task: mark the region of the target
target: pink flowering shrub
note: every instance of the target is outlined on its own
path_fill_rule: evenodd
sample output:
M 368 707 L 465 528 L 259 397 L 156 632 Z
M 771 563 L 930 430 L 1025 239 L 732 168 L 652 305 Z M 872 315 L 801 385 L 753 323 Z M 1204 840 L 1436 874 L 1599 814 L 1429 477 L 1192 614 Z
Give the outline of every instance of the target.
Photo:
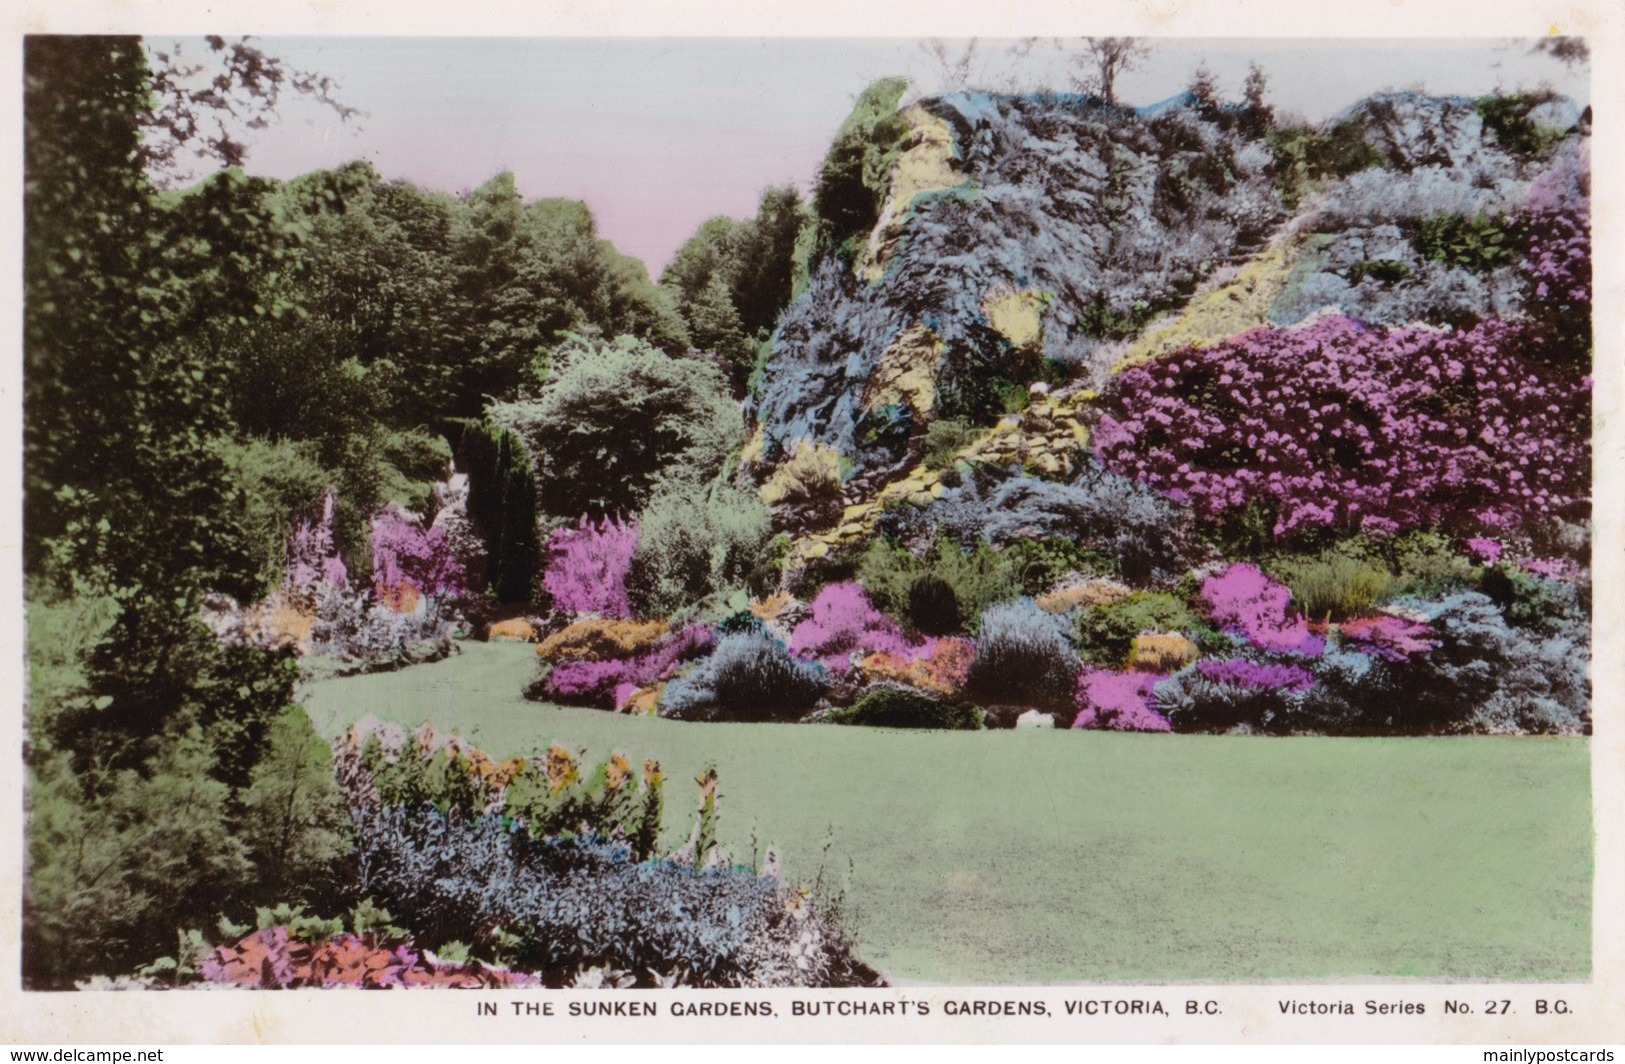
M 1075 700 L 1078 711 L 1072 727 L 1125 731 L 1166 732 L 1171 730 L 1169 722 L 1152 707 L 1152 688 L 1163 676 L 1141 671 L 1123 672 L 1097 668 L 1086 668 L 1079 675 Z
M 211 948 L 200 960 L 199 975 L 204 982 L 256 989 L 287 989 L 305 987 L 339 987 L 378 989 L 423 986 L 477 988 L 533 987 L 543 985 L 537 976 L 471 961 L 457 963 L 441 961 L 415 947 L 410 941 L 384 942 L 370 935 L 341 933 L 311 944 L 291 937 L 287 926 L 278 925 L 252 932 L 235 942 Z
M 606 708 L 618 708 L 630 691 L 672 677 L 680 664 L 708 652 L 716 643 L 712 631 L 704 625 L 695 624 L 663 637 L 651 650 L 626 658 L 566 661 L 554 666 L 542 683 L 542 690 L 546 696 L 571 701 L 580 701 Z
M 1576 164 L 1556 167 L 1532 182 L 1522 217 L 1529 237 L 1520 268 L 1527 290 L 1530 313 L 1561 342 L 1578 343 L 1582 357 L 1589 345 L 1592 292 L 1592 266 L 1589 207 L 1589 165 L 1583 154 Z
M 1476 559 L 1488 564 L 1494 564 L 1498 562 L 1503 552 L 1503 545 L 1497 540 L 1481 537 L 1469 537 L 1465 542 L 1466 546 Z
M 418 594 L 430 596 L 466 594 L 465 575 L 443 528 L 425 528 L 417 517 L 398 507 L 391 506 L 374 515 L 371 527 L 371 539 L 374 588 L 381 597 L 396 593 L 404 586 L 409 586 Z
M 1209 681 L 1243 689 L 1260 690 L 1306 691 L 1314 685 L 1315 678 L 1308 670 L 1296 665 L 1280 663 L 1262 663 L 1242 659 L 1221 661 L 1205 660 L 1197 663 L 1196 668 L 1201 676 Z
M 810 604 L 811 615 L 792 630 L 789 647 L 791 654 L 804 659 L 815 660 L 833 670 L 844 671 L 854 654 L 865 655 L 884 653 L 907 657 L 919 656 L 896 622 L 876 609 L 862 586 L 855 581 L 825 585 Z
M 1438 645 L 1431 627 L 1426 623 L 1395 616 L 1384 615 L 1345 622 L 1338 626 L 1338 631 L 1346 642 L 1359 651 L 1393 662 L 1403 662 L 1426 654 Z
M 1107 467 L 1190 503 L 1212 521 L 1235 518 L 1256 501 L 1272 506 L 1277 538 L 1328 527 L 1386 532 L 1438 524 L 1503 530 L 1554 516 L 1579 518 L 1588 510 L 1590 380 L 1544 356 L 1530 357 L 1538 331 L 1530 324 L 1489 320 L 1453 333 L 1420 327 L 1371 328 L 1345 317 L 1330 317 L 1299 329 L 1260 328 L 1206 349 L 1190 349 L 1124 370 L 1113 383 L 1111 415 L 1101 418 L 1094 437 L 1097 454 Z
M 637 544 L 637 526 L 607 518 L 595 523 L 583 517 L 578 527 L 556 529 L 551 536 L 542 583 L 557 608 L 572 614 L 592 613 L 608 618 L 629 618 L 633 614 L 625 585 Z
M 1291 592 L 1286 586 L 1271 579 L 1255 566 L 1247 563 L 1236 563 L 1203 582 L 1200 593 L 1215 624 L 1225 631 L 1243 636 L 1252 645 L 1266 651 L 1314 656 L 1323 649 L 1324 641 L 1311 633 L 1305 620 L 1290 608 Z
M 288 588 L 309 589 L 321 584 L 342 588 L 348 583 L 347 569 L 337 550 L 333 533 L 335 497 L 332 488 L 323 492 L 321 515 L 315 522 L 297 521 L 291 529 L 287 545 L 284 583 Z

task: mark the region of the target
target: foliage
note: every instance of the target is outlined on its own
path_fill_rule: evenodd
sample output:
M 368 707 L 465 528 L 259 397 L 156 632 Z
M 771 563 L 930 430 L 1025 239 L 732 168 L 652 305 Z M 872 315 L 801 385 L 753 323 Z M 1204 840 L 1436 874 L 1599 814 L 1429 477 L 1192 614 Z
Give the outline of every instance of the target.
M 1338 626 L 1338 633 L 1342 640 L 1360 652 L 1392 662 L 1403 662 L 1427 653 L 1434 649 L 1437 643 L 1429 625 L 1406 617 L 1384 615 L 1344 622 Z
M 830 672 L 844 672 L 855 657 L 878 653 L 907 654 L 911 646 L 894 621 L 874 608 L 863 587 L 854 581 L 825 585 L 811 601 L 809 617 L 798 624 L 791 633 L 789 648 L 791 654 L 817 662 Z
M 1012 571 L 1011 558 L 985 543 L 977 543 L 968 551 L 946 536 L 939 536 L 921 559 L 882 538 L 874 540 L 860 559 L 857 576 L 866 591 L 886 613 L 907 619 L 910 625 L 927 634 L 943 635 L 973 630 L 987 605 L 1020 595 L 1019 575 Z
M 340 795 L 334 785 L 332 748 L 314 731 L 302 707 L 290 706 L 271 723 L 266 740 L 266 753 L 255 766 L 240 800 L 244 822 L 253 826 L 246 839 L 260 889 L 269 896 L 312 903 L 322 902 L 336 888 L 341 862 L 351 851 L 350 828 Z
M 852 110 L 840 126 L 819 171 L 812 202 L 817 218 L 818 258 L 829 251 L 844 250 L 850 257 L 852 241 L 866 237 L 877 221 L 891 171 L 908 126 L 896 110 L 908 83 L 902 77 L 874 81 L 860 94 Z
M 1550 90 L 1490 95 L 1478 98 L 1475 102 L 1477 112 L 1500 145 L 1509 150 L 1528 157 L 1538 158 L 1547 155 L 1555 144 L 1568 132 L 1565 128 L 1542 125 L 1530 115 L 1536 108 L 1557 98 Z
M 539 690 L 548 697 L 566 701 L 582 701 L 605 708 L 620 708 L 632 692 L 673 676 L 682 663 L 707 653 L 716 642 L 712 630 L 702 625 L 691 625 L 656 641 L 642 652 L 619 657 L 566 661 L 551 667 Z
M 872 983 L 875 977 L 853 959 L 836 931 L 793 892 L 774 879 L 725 868 L 694 869 L 672 861 L 632 862 L 625 847 L 585 837 L 564 841 L 539 841 L 493 818 L 476 819 L 393 808 L 378 812 L 367 830 L 367 887 L 387 896 L 410 920 L 421 941 L 445 940 L 462 929 L 500 926 L 521 937 L 514 961 L 554 985 L 583 967 L 600 966 L 636 973 L 640 982 L 668 973 L 699 986 L 854 985 Z
M 539 561 L 536 496 L 530 459 L 517 435 L 487 421 L 466 424 L 461 438 L 458 455 L 469 477 L 468 517 L 486 541 L 488 585 L 501 603 L 529 602 L 533 596 L 535 575 Z
M 1519 267 L 1541 335 L 1549 335 L 1554 356 L 1586 368 L 1591 347 L 1592 264 L 1591 257 L 1588 156 L 1582 155 L 1576 164 L 1557 167 L 1532 183 L 1522 222 L 1527 232 L 1527 245 Z
M 1315 555 L 1287 557 L 1268 562 L 1269 570 L 1291 589 L 1293 603 L 1306 617 L 1321 620 L 1364 616 L 1382 599 L 1394 583 L 1395 574 L 1359 540 L 1342 542 Z
M 424 728 L 410 736 L 395 727 L 370 725 L 352 731 L 341 748 L 340 771 L 358 827 L 362 892 L 384 899 L 414 928 L 418 942 L 435 947 L 475 932 L 475 947 L 494 942 L 499 927 L 505 958 L 557 985 L 583 967 L 603 965 L 649 977 L 671 974 L 698 985 L 797 985 L 854 980 L 861 971 L 833 924 L 778 880 L 728 866 L 704 840 L 715 831 L 716 773 L 700 778 L 702 804 L 689 860 L 653 859 L 664 779 L 654 762 L 645 762 L 640 787 L 626 758 L 616 753 L 588 775 L 574 756 L 556 745 L 538 759 L 497 761 L 459 741 Z
M 761 632 L 747 631 L 723 635 L 712 654 L 686 673 L 668 683 L 659 704 L 660 715 L 689 720 L 795 720 L 812 708 L 823 690 L 822 669 L 793 657 L 782 643 Z
M 829 527 L 838 521 L 842 512 L 840 455 L 830 447 L 814 444 L 801 444 L 768 477 L 761 490 L 762 501 L 774 509 L 780 527 L 815 530 Z
M 754 494 L 719 482 L 703 493 L 673 488 L 655 496 L 639 517 L 637 548 L 632 556 L 627 589 L 633 609 L 644 615 L 667 615 L 697 605 L 710 610 L 743 594 L 763 594 L 776 580 L 777 549 L 769 510 Z
M 1167 732 L 1171 726 L 1151 705 L 1152 686 L 1163 677 L 1147 672 L 1122 672 L 1096 668 L 1085 668 L 1078 676 L 1075 700 L 1077 713 L 1072 726 L 1077 728 L 1125 731 Z
M 904 688 L 883 685 L 870 688 L 852 706 L 830 711 L 825 719 L 835 724 L 917 729 L 948 730 L 976 730 L 984 727 L 984 714 L 976 706 L 961 702 L 951 702 Z
M 553 351 L 549 383 L 537 401 L 493 405 L 488 412 L 491 420 L 521 435 L 534 466 L 543 511 L 567 518 L 612 516 L 637 512 L 661 488 L 692 490 L 711 481 L 742 434 L 741 418 L 717 369 L 700 360 L 673 358 L 645 343 L 624 336 L 608 342 L 572 337 Z
M 313 944 L 294 939 L 287 927 L 279 925 L 254 931 L 243 938 L 214 947 L 202 959 L 199 973 L 205 982 L 249 989 L 294 989 L 308 987 L 344 987 L 360 989 L 385 989 L 405 987 L 447 987 L 493 989 L 540 985 L 536 977 L 475 961 L 450 962 L 414 948 L 411 941 L 389 942 L 370 935 L 338 934 Z
M 982 614 L 975 654 L 968 675 L 967 689 L 981 698 L 1007 702 L 1032 701 L 1043 705 L 1071 698 L 1079 661 L 1064 631 L 1064 622 L 1038 607 L 1031 599 L 1023 599 L 991 606 Z
M 927 427 L 921 461 L 927 469 L 942 469 L 951 465 L 956 455 L 981 436 L 984 430 L 964 420 L 944 417 L 935 420 Z
M 212 777 L 214 750 L 195 726 L 160 747 L 151 761 L 137 768 L 107 770 L 97 765 L 85 777 L 74 773 L 65 755 L 44 760 L 34 771 L 28 798 L 28 873 L 24 901 L 24 973 L 31 986 L 58 987 L 91 971 L 128 971 L 175 943 L 175 930 L 226 904 L 253 884 L 249 857 L 229 813 L 230 788 Z
M 1310 655 L 1318 654 L 1324 642 L 1311 634 L 1303 618 L 1290 608 L 1291 592 L 1287 587 L 1271 579 L 1251 563 L 1235 563 L 1202 582 L 1200 593 L 1213 622 L 1223 630 L 1242 636 L 1252 645 L 1267 652 Z
M 966 684 L 975 649 L 972 641 L 963 637 L 928 638 L 923 645 L 900 652 L 881 651 L 861 658 L 857 664 L 860 674 L 867 680 L 899 683 L 938 695 L 952 695 L 963 689 Z
M 1116 379 L 1114 413 L 1102 419 L 1094 441 L 1106 466 L 1191 502 L 1209 519 L 1231 519 L 1248 504 L 1265 500 L 1278 511 L 1271 532 L 1280 538 L 1323 527 L 1388 531 L 1432 525 L 1507 528 L 1585 509 L 1590 381 L 1530 358 L 1530 335 L 1518 324 L 1490 321 L 1458 332 L 1368 328 L 1335 316 L 1294 331 L 1259 329 L 1226 343 L 1129 368 Z
M 417 594 L 434 597 L 463 595 L 467 590 L 462 567 L 453 554 L 444 530 L 432 527 L 425 529 L 420 518 L 395 505 L 382 511 L 373 518 L 371 540 L 374 588 L 380 595 L 409 585 Z
M 1137 482 L 1088 463 L 1070 483 L 1058 483 L 1006 470 L 978 468 L 926 507 L 901 510 L 890 519 L 891 527 L 900 534 L 916 534 L 932 526 L 966 545 L 981 540 L 1016 551 L 1011 557 L 1024 591 L 1034 593 L 1043 576 L 1052 574 L 1065 556 L 1076 569 L 1114 568 L 1135 582 L 1177 573 L 1202 554 L 1190 516 L 1184 508 Z M 1058 545 L 1066 540 L 1075 546 L 1065 551 Z M 1045 547 L 1023 546 L 1041 540 Z
M 341 742 L 336 760 L 336 774 L 359 832 L 365 833 L 368 817 L 384 807 L 425 808 L 475 818 L 487 814 L 503 814 L 537 839 L 586 834 L 625 841 L 638 861 L 651 857 L 660 826 L 663 778 L 657 762 L 646 761 L 638 778 L 625 757 L 616 752 L 588 773 L 575 755 L 555 743 L 542 757 L 497 760 L 465 741 L 425 725 L 408 735 L 402 728 L 368 718 L 352 728 Z
M 556 608 L 572 614 L 592 613 L 608 618 L 627 618 L 632 612 L 626 585 L 638 539 L 635 525 L 605 518 L 595 523 L 583 517 L 577 528 L 561 527 L 551 534 L 542 584 Z
M 669 625 L 659 620 L 640 621 L 595 617 L 580 618 L 546 637 L 537 648 L 537 656 L 545 662 L 606 660 L 641 653 L 651 648 L 669 632 Z
M 1419 253 L 1429 259 L 1479 272 L 1510 264 L 1517 259 L 1521 234 L 1517 223 L 1502 214 L 1481 213 L 1471 217 L 1453 213 L 1441 212 L 1417 218 L 1412 239 Z
M 1199 623 L 1185 602 L 1165 592 L 1145 591 L 1083 610 L 1077 617 L 1074 639 L 1084 660 L 1119 668 L 1128 663 L 1135 640 L 1140 634 L 1151 632 L 1173 634 L 1191 631 Z

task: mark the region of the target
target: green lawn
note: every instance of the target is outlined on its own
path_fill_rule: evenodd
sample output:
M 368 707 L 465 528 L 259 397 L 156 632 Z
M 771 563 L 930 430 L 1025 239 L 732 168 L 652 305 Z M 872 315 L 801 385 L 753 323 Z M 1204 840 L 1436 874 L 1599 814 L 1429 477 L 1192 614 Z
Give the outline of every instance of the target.
M 689 801 L 683 782 L 713 760 L 720 771 L 722 841 L 741 857 L 754 839 L 780 846 L 789 873 L 809 880 L 822 870 L 844 887 L 861 955 L 896 981 L 965 983 L 1383 978 L 1584 979 L 1590 972 L 1592 848 L 1588 744 L 1582 740 L 1495 738 L 1366 740 L 1134 735 L 1075 732 L 916 733 L 828 726 L 691 724 L 525 702 L 518 693 L 534 667 L 530 647 L 469 643 L 457 658 L 400 672 L 313 683 L 305 696 L 316 727 L 333 736 L 364 715 L 456 730 L 498 756 L 530 752 L 555 740 L 599 758 L 611 748 L 660 759 L 668 771 L 668 836 L 687 833 L 674 814 Z

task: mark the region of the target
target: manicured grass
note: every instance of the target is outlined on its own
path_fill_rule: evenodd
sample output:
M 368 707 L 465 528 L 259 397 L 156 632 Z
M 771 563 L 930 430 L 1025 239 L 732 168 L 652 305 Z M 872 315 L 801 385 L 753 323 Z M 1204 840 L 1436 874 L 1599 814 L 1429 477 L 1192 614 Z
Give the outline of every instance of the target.
M 810 880 L 821 871 L 844 887 L 861 955 L 894 980 L 965 983 L 1385 978 L 1584 979 L 1590 972 L 1592 849 L 1588 745 L 1582 740 L 1491 738 L 1377 740 L 1133 735 L 1075 732 L 916 733 L 830 726 L 694 724 L 527 703 L 519 694 L 535 663 L 528 646 L 465 644 L 460 657 L 395 673 L 320 682 L 305 692 L 315 726 L 331 736 L 366 714 L 415 725 L 429 719 L 499 755 L 530 752 L 555 740 L 599 758 L 611 748 L 661 760 L 668 773 L 668 839 L 686 835 L 687 780 L 713 760 L 721 773 L 721 840 L 743 859 L 754 839 L 780 847 L 789 874 Z

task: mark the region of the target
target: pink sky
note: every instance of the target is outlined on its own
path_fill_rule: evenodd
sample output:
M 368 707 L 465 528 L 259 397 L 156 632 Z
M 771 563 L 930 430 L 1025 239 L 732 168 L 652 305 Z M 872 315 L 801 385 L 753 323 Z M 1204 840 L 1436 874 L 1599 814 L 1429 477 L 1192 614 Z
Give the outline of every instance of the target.
M 454 193 L 472 189 L 503 169 L 512 170 L 522 195 L 578 197 L 591 207 L 602 235 L 658 272 L 684 240 L 709 216 L 750 216 L 763 186 L 791 181 L 807 191 L 832 135 L 862 88 L 876 77 L 903 74 L 920 93 L 938 88 L 937 64 L 913 40 L 350 38 L 262 38 L 261 45 L 294 66 L 333 75 L 345 102 L 367 113 L 357 122 L 341 125 L 331 113 L 303 102 L 285 104 L 280 122 L 250 138 L 249 171 L 283 178 L 365 156 L 385 175 Z M 1272 103 L 1316 121 L 1375 91 L 1420 87 L 1432 92 L 1470 95 L 1546 81 L 1579 100 L 1588 97 L 1586 75 L 1526 50 L 1483 41 L 1162 41 L 1151 59 L 1121 80 L 1118 93 L 1127 104 L 1148 104 L 1180 92 L 1197 62 L 1207 62 L 1226 93 L 1237 94 L 1249 60 L 1257 59 L 1270 75 Z M 980 47 L 975 80 L 993 85 L 1015 74 L 1027 85 L 1065 82 L 1054 57 L 1015 68 L 998 41 Z

